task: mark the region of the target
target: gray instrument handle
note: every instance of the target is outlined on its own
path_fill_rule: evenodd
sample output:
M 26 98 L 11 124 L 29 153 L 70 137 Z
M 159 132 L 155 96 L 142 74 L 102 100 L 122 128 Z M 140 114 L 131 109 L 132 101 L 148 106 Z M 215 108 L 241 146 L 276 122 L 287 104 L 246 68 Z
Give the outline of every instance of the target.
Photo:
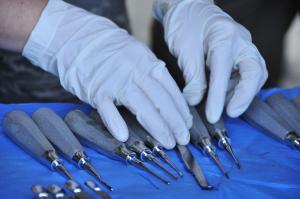
M 285 121 L 289 127 L 299 134 L 300 135 L 299 131 L 300 129 L 300 112 L 297 108 L 288 98 L 281 94 L 272 94 L 267 100 L 267 102 L 273 109 L 281 118 L 281 119 Z
M 133 115 L 129 113 L 124 112 L 122 115 L 124 115 L 125 118 L 126 116 L 126 123 L 129 127 L 130 134 L 133 134 L 138 137 L 144 142 L 146 142 L 149 135 L 145 129 L 141 126 Z
M 295 97 L 291 100 L 294 105 L 296 106 L 299 111 L 300 111 L 300 95 L 299 95 Z
M 255 100 L 263 106 L 264 106 L 269 115 L 274 118 L 277 122 L 289 131 L 293 131 L 293 130 L 290 126 L 285 120 L 281 118 L 281 116 L 274 111 L 270 105 L 268 105 L 268 104 L 257 97 L 255 97 L 254 100 Z
M 34 112 L 32 116 L 33 119 L 37 124 L 47 138 L 65 155 L 70 159 L 72 160 L 74 155 L 78 152 L 83 150 L 82 146 L 65 123 L 64 122 L 57 114 L 50 109 L 46 108 L 42 108 Z
M 206 139 L 210 139 L 210 136 L 207 130 L 207 129 L 204 124 L 202 119 L 198 113 L 198 112 L 195 107 L 191 107 L 190 105 L 190 111 L 193 117 L 193 125 L 191 129 L 190 130 L 191 138 L 191 142 L 194 144 L 198 143 L 199 140 Z
M 124 118 L 128 127 L 130 136 L 131 137 L 132 137 L 132 140 L 127 142 L 128 143 L 132 142 L 134 139 L 142 141 L 146 144 L 149 143 L 154 146 L 158 146 L 161 147 L 161 144 L 146 131 L 143 126 L 140 125 L 135 116 L 128 111 L 124 109 L 123 109 L 120 111 Z
M 205 108 L 202 103 L 202 105 L 200 105 L 200 108 L 199 112 L 203 122 L 205 125 L 208 131 L 211 136 L 211 137 L 215 137 L 218 132 L 226 132 L 226 129 L 224 121 L 222 117 L 220 117 L 220 118 L 216 123 L 212 124 L 208 121 L 205 112 Z
M 134 115 L 131 114 L 131 113 L 124 109 L 121 109 L 121 114 L 127 125 L 129 133 L 129 137 L 127 141 L 126 140 L 126 145 L 131 146 L 137 145 L 135 144 L 138 142 L 143 142 L 143 140 L 138 136 L 136 135 L 143 131 L 142 127 L 139 124 L 136 119 Z
M 22 147 L 27 151 L 35 158 L 40 159 L 44 156 L 47 151 L 56 151 L 47 139 L 42 133 L 41 131 L 31 118 L 25 112 L 16 110 L 8 113 L 5 117 L 3 122 L 4 130 L 7 136 L 11 138 L 15 143 Z
M 283 141 L 284 141 L 286 137 L 291 131 L 286 128 L 278 119 L 279 119 L 278 115 L 272 110 L 270 106 L 263 101 L 256 97 L 254 99 L 247 110 L 242 116 L 242 118 L 251 124 L 258 128 L 262 129 L 262 130 L 270 135 L 275 137 Z
M 208 130 L 212 136 L 215 136 L 216 135 L 218 131 L 225 132 L 226 132 L 226 129 L 225 124 L 223 118 L 224 117 L 220 117 L 220 118 L 217 122 L 213 124 L 209 123 L 205 118 L 204 122 L 205 124 L 208 129 Z
M 130 125 L 128 123 L 129 119 L 132 119 L 129 114 L 127 119 L 127 116 L 123 114 L 123 118 L 124 118 L 129 130 L 129 138 L 126 142 L 126 143 L 121 146 L 123 147 L 120 147 L 121 153 L 122 154 L 124 154 L 124 152 L 128 154 L 130 154 L 130 151 L 128 151 L 127 147 L 132 151 L 137 152 L 135 153 L 140 153 L 145 150 L 149 150 L 145 145 L 141 139 L 139 137 L 132 133 L 132 129 Z M 99 115 L 96 111 L 92 111 L 90 115 L 96 122 L 103 124 Z M 133 120 L 135 120 L 134 116 L 133 119 Z M 135 149 L 132 149 L 133 148 Z
M 97 126 L 96 127 L 97 129 L 98 127 L 101 132 L 103 134 L 108 137 L 112 136 L 108 131 L 100 117 L 97 111 L 93 110 L 92 110 L 89 116 L 90 116 L 91 119 L 96 122 Z
M 67 124 L 77 137 L 79 137 L 87 146 L 92 148 L 96 150 L 96 151 L 103 152 L 103 150 L 107 153 L 109 153 L 114 154 L 115 150 L 120 146 L 123 144 L 123 143 L 115 139 L 111 136 L 107 130 L 101 123 L 97 122 L 83 112 L 79 110 L 73 110 L 75 111 L 70 111 L 65 117 L 64 119 Z

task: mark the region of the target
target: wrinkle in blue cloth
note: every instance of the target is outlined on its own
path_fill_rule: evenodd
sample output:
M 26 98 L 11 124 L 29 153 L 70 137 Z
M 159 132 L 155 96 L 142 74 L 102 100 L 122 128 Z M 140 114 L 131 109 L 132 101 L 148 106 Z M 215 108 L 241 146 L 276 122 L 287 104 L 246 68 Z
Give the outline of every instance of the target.
M 242 168 L 239 171 L 225 152 L 218 149 L 218 154 L 225 167 L 229 172 L 231 179 L 226 179 L 210 159 L 206 157 L 198 150 L 192 146 L 189 146 L 202 168 L 206 177 L 211 184 L 216 185 L 217 189 L 213 191 L 205 191 L 200 188 L 192 176 L 185 169 L 183 164 L 175 151 L 169 151 L 168 153 L 173 162 L 184 172 L 184 177 L 178 181 L 171 179 L 165 174 L 153 166 L 148 164 L 151 168 L 155 169 L 158 173 L 171 181 L 171 185 L 166 185 L 145 172 L 132 166 L 108 158 L 90 149 L 85 147 L 86 151 L 96 168 L 109 183 L 114 186 L 115 191 L 110 193 L 111 197 L 117 199 L 157 199 L 217 198 L 224 199 L 241 198 L 245 199 L 250 198 L 262 199 L 283 198 L 299 198 L 300 184 L 300 152 L 293 149 L 269 137 L 240 119 L 226 118 L 226 123 L 234 150 L 241 163 Z M 0 198 L 11 199 L 32 198 L 33 196 L 30 189 L 33 184 L 41 184 L 45 186 L 55 183 L 64 187 L 65 179 L 59 174 L 51 171 L 46 167 L 35 160 L 23 151 L 6 137 L 3 131 L 2 122 L 4 116 L 8 111 L 19 109 L 31 114 L 40 107 L 47 107 L 52 109 L 62 117 L 70 110 L 79 109 L 87 113 L 92 109 L 87 105 L 80 105 L 61 103 L 54 103 L 52 104 L 0 104 L 0 155 L 1 159 L 0 180 Z M 96 198 L 95 194 L 91 192 L 83 185 L 84 181 L 93 178 L 84 171 L 80 170 L 72 163 L 65 161 L 65 165 L 77 181 L 81 183 L 84 189 Z M 258 95 L 263 99 L 274 93 L 280 92 L 290 98 L 300 95 L 300 88 L 286 90 L 274 89 L 263 91 Z

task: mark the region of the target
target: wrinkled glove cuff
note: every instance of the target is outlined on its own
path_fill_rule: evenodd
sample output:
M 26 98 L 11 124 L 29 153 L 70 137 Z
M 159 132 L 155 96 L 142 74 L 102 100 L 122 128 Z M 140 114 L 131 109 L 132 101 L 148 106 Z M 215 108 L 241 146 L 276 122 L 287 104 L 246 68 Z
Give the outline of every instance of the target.
M 48 49 L 54 37 L 58 28 L 66 13 L 65 10 L 70 9 L 71 5 L 64 2 L 60 0 L 50 0 L 47 5 L 43 11 L 41 16 L 39 20 L 26 43 L 24 48 L 22 52 L 22 55 L 29 59 L 34 65 L 41 66 L 48 66 L 48 63 L 55 52 Z M 55 74 L 57 72 L 46 69 L 50 72 Z
M 204 3 L 214 4 L 214 0 L 154 0 L 153 9 L 153 14 L 154 18 L 161 22 L 162 22 L 165 15 L 169 9 L 173 6 L 178 4 L 182 2 L 191 2 L 196 1 Z

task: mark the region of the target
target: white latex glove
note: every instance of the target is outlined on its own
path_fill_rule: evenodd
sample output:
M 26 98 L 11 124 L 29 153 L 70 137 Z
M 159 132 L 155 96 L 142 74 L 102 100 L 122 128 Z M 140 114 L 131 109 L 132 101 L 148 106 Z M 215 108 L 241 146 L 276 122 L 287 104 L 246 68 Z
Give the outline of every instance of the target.
M 235 21 L 218 7 L 213 4 L 213 1 L 207 0 L 155 0 L 154 7 L 154 13 L 156 18 L 162 22 L 165 32 L 165 39 L 171 53 L 178 58 L 178 64 L 183 73 L 186 84 L 183 92 L 186 99 L 190 105 L 194 105 L 198 104 L 206 93 L 207 83 L 205 73 L 205 65 L 207 65 L 210 73 L 206 106 L 206 113 L 208 120 L 212 123 L 216 122 L 222 113 L 227 100 L 226 108 L 227 114 L 232 117 L 236 117 L 242 114 L 248 107 L 256 93 L 260 90 L 266 80 L 268 75 L 264 60 L 256 48 L 252 43 L 249 31 Z M 238 71 L 240 75 L 239 82 L 229 99 L 227 99 L 226 93 L 231 73 Z
M 128 137 L 128 129 L 123 119 L 117 110 L 116 105 L 124 105 L 135 115 L 140 123 L 159 141 L 167 148 L 173 148 L 176 142 L 183 145 L 189 142 L 188 128 L 192 126 L 192 119 L 186 102 L 175 82 L 165 68 L 165 64 L 156 58 L 148 48 L 133 38 L 124 30 L 105 18 L 97 16 L 59 0 L 51 0 L 47 5 L 23 50 L 23 55 L 29 59 L 32 63 L 58 76 L 63 87 L 97 109 L 105 125 L 115 138 L 121 141 L 126 141 Z

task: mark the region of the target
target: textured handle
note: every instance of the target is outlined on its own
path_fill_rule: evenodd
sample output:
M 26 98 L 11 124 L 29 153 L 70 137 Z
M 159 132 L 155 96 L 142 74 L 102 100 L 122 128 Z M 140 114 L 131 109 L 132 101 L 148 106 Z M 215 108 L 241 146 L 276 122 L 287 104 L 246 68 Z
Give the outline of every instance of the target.
M 93 110 L 94 111 L 91 111 L 90 115 L 89 115 L 91 119 L 95 121 L 97 125 L 96 128 L 100 128 L 98 129 L 102 132 L 101 133 L 108 137 L 112 136 L 108 131 L 104 125 L 97 111 Z
M 47 138 L 61 151 L 69 158 L 72 159 L 76 152 L 82 151 L 83 150 L 81 145 L 68 127 L 60 117 L 54 112 L 50 109 L 45 108 L 41 108 L 36 111 L 32 116 L 33 119 L 37 124 Z
M 146 151 L 148 152 L 146 153 L 150 153 L 150 149 L 146 146 L 142 139 L 138 136 L 136 135 L 140 132 L 138 131 L 142 131 L 142 127 L 136 122 L 136 119 L 134 115 L 133 115 L 128 111 L 124 108 L 119 110 L 126 123 L 128 128 L 129 135 L 128 139 L 125 144 L 128 148 L 136 153 L 140 154 L 140 155 Z
M 149 135 L 145 129 L 140 125 L 136 119 L 132 114 L 127 112 L 128 111 L 124 111 L 121 113 L 124 117 L 124 121 L 125 120 L 127 125 L 129 129 L 130 135 L 136 136 L 137 137 L 144 142 L 146 142 Z
M 296 106 L 299 111 L 300 111 L 300 95 L 297 96 L 292 99 L 292 103 Z
M 300 135 L 300 112 L 294 104 L 286 97 L 280 94 L 273 94 L 275 95 L 271 95 L 267 100 L 267 102 L 273 109 L 281 118 L 281 119 L 285 121 L 288 126 Z
M 69 112 L 64 119 L 67 124 L 77 137 L 79 137 L 82 142 L 83 143 L 89 147 L 93 149 L 102 153 L 105 152 L 106 154 L 109 153 L 113 154 L 117 148 L 123 144 L 122 142 L 118 141 L 112 137 L 101 123 L 97 122 L 87 115 L 81 111 L 79 110 L 75 110 L 70 112 Z
M 139 142 L 143 142 L 143 141 L 137 134 L 142 131 L 142 129 L 140 125 L 136 122 L 136 118 L 129 112 L 125 109 L 120 109 L 120 112 L 124 119 L 126 123 L 128 128 L 129 136 L 128 140 L 126 141 L 126 145 L 128 146 L 132 146 Z
M 226 132 L 226 129 L 223 118 L 221 117 L 217 122 L 213 124 L 209 123 L 205 118 L 204 122 L 205 124 L 208 129 L 209 133 L 213 136 L 214 136 L 218 133 L 216 132 Z
M 125 144 L 129 148 L 133 147 L 137 147 L 137 149 L 139 149 L 139 153 L 140 152 L 144 150 L 149 150 L 145 145 L 142 139 L 139 137 L 134 133 L 132 132 L 136 129 L 134 128 L 138 128 L 138 127 L 135 122 L 136 120 L 134 116 L 124 109 L 123 109 L 119 112 L 123 113 L 120 115 L 122 115 L 128 127 L 129 133 L 129 137 Z M 100 123 L 101 121 L 101 119 L 96 111 L 92 111 L 90 115 L 94 120 Z M 134 151 L 137 152 L 138 152 L 138 151 Z
M 159 146 L 161 147 L 161 144 L 146 131 L 140 124 L 137 120 L 135 116 L 126 110 L 122 108 L 121 113 L 124 117 L 130 132 L 130 136 L 137 137 L 142 141 L 149 147 Z
M 287 127 L 279 121 L 280 117 L 272 110 L 270 106 L 258 98 L 256 96 L 253 101 L 250 105 L 246 112 L 242 115 L 242 118 L 256 127 L 262 129 L 262 130 L 270 135 L 275 137 L 283 141 L 285 140 L 287 134 L 291 132 L 291 131 L 287 129 Z
M 30 117 L 25 112 L 21 111 L 12 111 L 5 116 L 3 123 L 4 129 L 6 134 L 17 144 L 23 148 L 31 154 L 34 158 L 40 159 L 44 156 L 46 151 L 55 151 L 53 147 L 42 133 L 38 127 Z
M 193 125 L 191 129 L 190 130 L 191 137 L 191 141 L 193 144 L 197 144 L 201 139 L 210 139 L 210 137 L 206 127 L 205 126 L 202 119 L 199 114 L 195 107 L 190 107 L 190 111 L 193 117 Z
M 200 104 L 199 112 L 203 122 L 205 125 L 208 131 L 211 136 L 211 137 L 215 137 L 218 132 L 226 132 L 226 129 L 224 121 L 222 117 L 220 117 L 220 118 L 216 123 L 212 124 L 208 121 L 206 116 L 205 113 L 205 108 L 203 103 L 201 106 Z

